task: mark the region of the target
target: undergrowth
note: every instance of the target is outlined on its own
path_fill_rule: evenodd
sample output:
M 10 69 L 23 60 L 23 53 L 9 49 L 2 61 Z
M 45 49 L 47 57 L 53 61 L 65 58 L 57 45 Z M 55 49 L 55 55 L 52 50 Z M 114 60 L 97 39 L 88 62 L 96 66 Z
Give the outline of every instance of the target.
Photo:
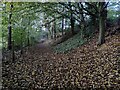
M 80 36 L 80 32 L 74 36 L 70 38 L 66 41 L 57 45 L 53 48 L 55 52 L 60 53 L 66 53 L 71 50 L 77 47 L 78 47 L 86 42 L 85 38 L 83 41 Z

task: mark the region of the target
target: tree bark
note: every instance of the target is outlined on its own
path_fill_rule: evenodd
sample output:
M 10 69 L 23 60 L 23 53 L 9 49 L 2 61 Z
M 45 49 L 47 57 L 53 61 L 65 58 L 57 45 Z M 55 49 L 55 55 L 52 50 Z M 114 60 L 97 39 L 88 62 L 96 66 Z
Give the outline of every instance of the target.
M 71 12 L 71 19 L 70 17 L 71 25 L 71 31 L 73 35 L 75 34 L 74 29 L 74 22 L 75 22 L 73 18 L 73 14 Z
M 47 26 L 49 34 L 48 35 L 48 39 L 52 39 L 51 36 L 52 38 L 51 34 L 50 25 L 49 23 Z
M 10 5 L 10 10 L 9 19 L 8 32 L 8 49 L 11 50 L 12 48 L 12 29 L 11 24 L 12 12 L 13 5 Z
M 56 22 L 54 20 L 54 30 L 53 28 L 54 32 L 54 37 L 56 40 Z
M 28 33 L 27 31 L 28 35 L 27 39 L 28 45 L 29 47 L 31 43 L 30 40 L 30 32 L 28 27 Z M 28 17 L 29 23 L 28 21 L 28 25 L 30 25 L 30 17 Z
M 62 35 L 63 37 L 63 33 L 64 25 L 64 18 L 62 18 Z
M 56 22 L 54 22 L 56 21 L 52 22 L 52 29 L 51 27 L 52 33 L 52 38 L 56 38 Z
M 105 41 L 105 29 L 104 31 L 105 25 L 105 19 L 104 21 L 103 17 L 99 17 L 99 37 L 98 44 L 100 45 L 104 43 Z
M 51 39 L 55 38 L 54 37 L 54 29 L 53 31 L 54 27 L 53 23 L 52 21 L 51 30 Z
M 72 11 L 72 7 L 71 2 L 69 2 L 70 12 L 70 16 L 71 28 L 71 33 L 74 35 L 75 34 L 74 29 L 74 24 L 75 22 Z
M 23 47 L 23 36 L 22 35 L 23 33 L 21 31 L 21 46 L 20 44 L 21 52 L 21 56 L 23 53 L 23 49 L 22 51 Z
M 107 8 L 108 7 L 104 8 L 105 4 L 105 2 L 99 2 L 99 34 L 98 45 L 102 45 L 105 41 L 105 36 L 106 22 L 107 12 Z
M 85 28 L 85 22 L 83 12 L 82 8 L 83 6 L 82 2 L 81 4 L 80 2 L 80 7 L 81 9 L 79 9 L 80 11 L 79 10 L 80 14 L 81 23 L 80 27 L 81 31 L 80 29 L 81 33 L 81 40 L 83 40 L 83 35 L 84 37 L 83 32 Z

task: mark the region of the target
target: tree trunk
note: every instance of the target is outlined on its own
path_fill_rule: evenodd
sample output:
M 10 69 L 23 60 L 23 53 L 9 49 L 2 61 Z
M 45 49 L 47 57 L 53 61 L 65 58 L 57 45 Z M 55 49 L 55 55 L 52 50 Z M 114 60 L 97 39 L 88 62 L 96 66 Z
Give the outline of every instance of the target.
M 81 28 L 80 27 L 81 30 L 81 40 L 83 40 L 83 36 L 84 36 L 83 32 L 85 28 L 85 22 L 84 18 L 83 11 L 81 8 L 79 12 L 81 12 L 80 16 L 81 22 L 81 26 L 80 24 Z M 82 3 L 80 3 L 80 8 L 83 7 Z
M 52 35 L 53 37 L 52 32 L 53 34 L 51 27 L 51 25 L 49 23 L 47 26 L 49 33 L 49 39 L 52 39 Z
M 12 48 L 12 30 L 11 23 L 12 11 L 13 5 L 10 5 L 10 10 L 9 19 L 8 32 L 8 49 L 11 50 Z
M 99 37 L 98 44 L 100 45 L 104 43 L 105 41 L 105 19 L 104 21 L 103 17 L 99 17 Z
M 106 22 L 107 12 L 107 8 L 104 8 L 105 4 L 105 2 L 99 2 L 99 10 L 100 8 L 99 15 L 99 34 L 98 45 L 100 45 L 104 43 L 105 41 L 105 36 Z
M 28 46 L 30 46 L 31 42 L 30 44 L 30 33 L 29 28 L 27 28 L 28 30 L 28 38 L 27 36 L 28 41 L 26 42 L 28 42 Z M 30 17 L 28 17 L 29 23 L 28 21 L 28 25 L 30 25 Z M 24 30 L 25 30 L 25 29 L 24 28 Z
M 70 17 L 71 25 L 71 31 L 73 35 L 75 34 L 74 29 L 74 23 L 73 14 L 71 12 L 71 19 Z
M 21 47 L 20 45 L 21 49 L 21 56 L 23 53 L 23 49 L 22 51 L 23 47 L 23 40 L 22 36 L 23 38 L 22 34 L 23 34 L 21 31 Z
M 84 34 L 83 32 L 85 27 L 85 23 L 83 14 L 81 14 L 81 40 L 83 40 L 83 35 L 84 37 L 83 33 Z
M 48 39 L 51 39 L 51 35 L 50 26 L 49 23 L 47 27 L 48 29 Z
M 56 22 L 54 20 L 54 30 L 53 28 L 54 32 L 54 37 L 56 40 Z
M 71 28 L 71 33 L 74 35 L 75 34 L 74 29 L 74 25 L 75 21 L 73 17 L 72 8 L 71 2 L 69 2 L 70 12 L 70 16 Z
M 29 34 L 29 28 L 28 30 L 28 38 L 27 36 L 28 41 L 26 42 L 28 42 L 28 46 L 30 46 Z
M 62 18 L 62 35 L 63 37 L 63 33 L 64 25 L 64 18 Z
M 54 37 L 54 29 L 53 31 L 54 27 L 53 23 L 52 21 L 51 30 L 51 39 L 55 38 Z
M 15 54 L 14 50 L 15 52 L 14 47 L 14 40 L 12 43 L 13 46 L 12 51 L 12 62 L 15 62 Z

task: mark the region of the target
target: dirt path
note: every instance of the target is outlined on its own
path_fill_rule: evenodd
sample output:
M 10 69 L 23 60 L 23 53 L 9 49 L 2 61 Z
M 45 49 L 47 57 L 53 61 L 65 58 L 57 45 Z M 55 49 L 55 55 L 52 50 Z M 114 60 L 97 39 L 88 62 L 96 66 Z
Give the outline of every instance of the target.
M 119 35 L 113 35 L 112 37 L 106 38 L 106 43 L 101 46 L 102 47 L 98 47 L 94 44 L 96 43 L 96 38 L 90 42 L 80 47 L 79 47 L 72 51 L 66 54 L 58 54 L 54 53 L 49 45 L 49 44 L 42 43 L 44 44 L 38 44 L 35 46 L 30 48 L 28 52 L 25 56 L 20 58 L 14 63 L 7 62 L 3 62 L 3 86 L 5 90 L 10 90 L 8 89 L 15 90 L 13 89 L 19 90 L 17 89 L 24 90 L 22 89 L 31 90 L 36 90 L 34 89 L 41 90 L 55 90 L 59 88 L 64 88 L 66 90 L 72 89 L 70 90 L 82 89 L 86 90 L 93 89 L 99 89 L 101 90 L 112 88 L 112 90 L 119 90 L 120 88 L 120 71 L 118 67 L 118 58 L 119 58 L 118 54 L 119 40 L 120 40 Z
M 27 52 L 31 55 L 40 55 L 38 56 L 43 55 L 49 53 L 53 53 L 53 51 L 51 45 L 50 46 L 49 41 L 45 41 L 47 42 L 39 43 L 37 45 L 30 47 L 28 51 Z

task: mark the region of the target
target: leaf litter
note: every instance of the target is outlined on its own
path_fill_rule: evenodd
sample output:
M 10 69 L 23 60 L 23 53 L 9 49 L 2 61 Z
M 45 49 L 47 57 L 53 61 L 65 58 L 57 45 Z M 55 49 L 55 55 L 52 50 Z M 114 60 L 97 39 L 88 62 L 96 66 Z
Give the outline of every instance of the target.
M 114 90 L 119 90 L 120 88 L 120 59 L 119 55 L 120 49 L 120 39 L 119 35 L 115 35 L 107 37 L 106 38 L 106 43 L 101 46 L 97 46 L 96 41 L 97 43 L 97 38 L 94 38 L 89 42 L 81 46 L 74 49 L 67 53 L 56 53 L 52 51 L 51 47 L 38 45 L 34 47 L 29 48 L 29 49 L 26 53 L 16 60 L 15 61 L 14 63 L 9 60 L 5 59 L 2 63 L 3 67 L 2 69 L 3 87 L 4 90 L 9 89 L 25 89 L 29 90 L 40 89 L 61 89 L 73 89 L 71 90 L 80 89 L 87 89 L 92 88 L 90 89 L 107 88 L 111 88 Z

